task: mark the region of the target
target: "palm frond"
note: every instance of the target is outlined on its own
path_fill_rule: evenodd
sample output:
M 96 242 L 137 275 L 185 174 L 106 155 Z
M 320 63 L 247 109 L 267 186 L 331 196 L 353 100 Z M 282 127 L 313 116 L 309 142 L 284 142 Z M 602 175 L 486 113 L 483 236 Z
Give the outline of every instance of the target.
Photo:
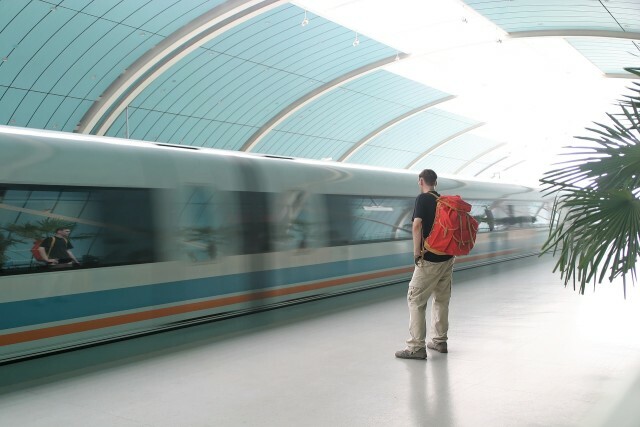
M 584 293 L 587 282 L 600 283 L 606 278 L 611 281 L 618 277 L 623 276 L 623 287 L 626 297 L 626 278 L 629 273 L 634 284 L 636 280 L 636 262 L 640 255 L 640 161 L 640 85 L 631 89 L 636 95 L 628 95 L 618 104 L 623 112 L 619 115 L 607 114 L 612 124 L 600 124 L 586 129 L 597 136 L 577 136 L 576 138 L 592 144 L 575 148 L 579 150 L 569 154 L 580 157 L 558 164 L 558 168 L 546 173 L 540 180 L 547 194 L 556 194 L 551 217 L 551 226 L 548 238 L 542 248 L 542 253 L 551 253 L 559 258 L 553 270 L 560 271 L 566 285 L 570 282 L 579 283 L 579 292 Z M 640 76 L 640 70 L 627 70 Z

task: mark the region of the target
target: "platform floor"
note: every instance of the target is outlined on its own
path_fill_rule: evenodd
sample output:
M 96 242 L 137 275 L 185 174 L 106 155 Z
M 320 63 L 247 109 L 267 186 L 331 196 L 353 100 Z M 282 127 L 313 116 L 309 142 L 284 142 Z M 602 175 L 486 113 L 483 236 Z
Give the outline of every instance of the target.
M 627 300 L 623 300 L 621 285 L 600 287 L 584 296 L 562 286 L 550 259 L 529 258 L 455 273 L 450 318 L 449 354 L 429 353 L 427 361 L 395 359 L 394 351 L 403 348 L 407 333 L 406 283 L 262 313 L 0 367 L 0 426 L 499 426 L 570 426 L 595 425 L 640 369 L 640 296 L 638 287 L 631 289 Z

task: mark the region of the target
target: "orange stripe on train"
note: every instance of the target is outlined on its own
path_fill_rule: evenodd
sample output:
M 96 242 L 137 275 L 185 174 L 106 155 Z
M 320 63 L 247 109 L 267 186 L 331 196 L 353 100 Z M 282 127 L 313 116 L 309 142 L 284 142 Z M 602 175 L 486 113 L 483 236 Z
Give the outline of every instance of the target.
M 229 297 L 218 298 L 213 300 L 204 301 L 157 309 L 68 324 L 9 334 L 0 335 L 0 346 L 4 346 L 93 330 L 111 327 L 185 313 L 216 308 L 229 305 L 304 292 L 362 281 L 411 272 L 414 266 L 372 273 L 351 277 L 335 279 L 320 282 L 252 293 Z M 459 263 L 469 262 L 492 257 L 512 254 L 518 252 L 517 250 L 505 250 L 493 253 L 475 255 L 457 259 Z
M 48 338 L 75 333 L 116 326 L 163 317 L 219 307 L 262 299 L 287 295 L 347 284 L 353 282 L 362 281 L 411 272 L 414 267 L 405 267 L 387 271 L 372 273 L 351 277 L 336 279 L 314 283 L 252 293 L 229 297 L 218 298 L 214 300 L 210 300 L 151 310 L 74 323 L 3 335 L 0 335 L 0 346 L 8 345 Z

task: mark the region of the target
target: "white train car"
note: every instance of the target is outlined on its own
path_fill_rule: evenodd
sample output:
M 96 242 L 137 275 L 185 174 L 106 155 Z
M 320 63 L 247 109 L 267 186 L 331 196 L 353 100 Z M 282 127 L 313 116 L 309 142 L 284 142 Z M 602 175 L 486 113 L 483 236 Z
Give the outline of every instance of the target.
M 408 280 L 412 271 L 411 216 L 417 191 L 417 173 L 376 169 L 332 163 L 249 155 L 239 153 L 0 126 L 0 363 L 245 313 L 279 305 Z M 472 213 L 481 223 L 475 251 L 455 261 L 458 269 L 537 253 L 548 231 L 548 204 L 535 189 L 514 185 L 441 177 L 437 190 L 444 194 L 459 194 L 473 205 Z M 49 265 L 33 258 L 31 249 L 36 242 L 62 228 L 71 228 L 72 251 L 81 264 Z

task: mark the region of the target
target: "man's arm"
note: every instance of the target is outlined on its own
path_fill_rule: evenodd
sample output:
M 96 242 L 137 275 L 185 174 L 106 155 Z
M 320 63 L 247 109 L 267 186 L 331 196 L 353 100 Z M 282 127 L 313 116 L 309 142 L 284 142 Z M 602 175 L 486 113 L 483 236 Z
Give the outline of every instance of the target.
M 417 258 L 421 257 L 422 253 L 422 218 L 414 218 L 412 225 L 413 248 L 414 258 L 417 263 Z
M 67 251 L 66 251 L 69 256 L 73 261 L 74 263 L 79 264 L 78 260 L 76 258 L 71 251 L 67 249 Z
M 42 259 L 47 262 L 50 262 L 49 258 L 47 256 L 45 248 L 44 248 L 41 246 L 37 248 L 37 249 Z
M 57 260 L 53 259 L 51 259 L 47 256 L 47 252 L 45 248 L 42 245 L 37 248 L 37 249 L 41 257 L 45 262 L 53 264 L 57 264 Z

